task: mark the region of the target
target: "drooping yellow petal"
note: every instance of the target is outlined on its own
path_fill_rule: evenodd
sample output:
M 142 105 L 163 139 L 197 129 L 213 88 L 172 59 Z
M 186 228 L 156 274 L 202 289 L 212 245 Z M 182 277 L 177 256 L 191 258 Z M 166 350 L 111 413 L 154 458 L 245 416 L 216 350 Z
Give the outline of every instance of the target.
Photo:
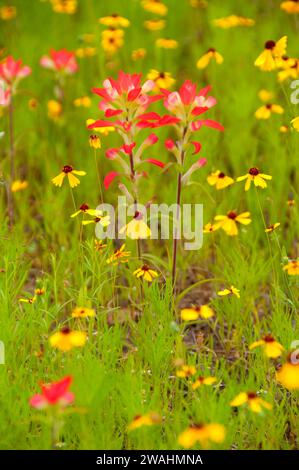
M 51 180 L 54 185 L 60 187 L 61 187 L 64 179 L 66 175 L 66 174 L 62 172 L 63 173 L 61 173 L 57 176 L 55 177 Z

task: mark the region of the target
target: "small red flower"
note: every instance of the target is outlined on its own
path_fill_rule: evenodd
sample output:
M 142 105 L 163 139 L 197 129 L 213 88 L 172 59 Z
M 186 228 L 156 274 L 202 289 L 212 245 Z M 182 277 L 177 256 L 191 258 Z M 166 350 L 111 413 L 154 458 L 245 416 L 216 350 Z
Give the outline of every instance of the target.
M 57 50 L 51 49 L 48 56 L 46 55 L 43 56 L 40 61 L 40 65 L 45 68 L 59 72 L 63 72 L 67 74 L 74 74 L 78 69 L 78 65 L 76 59 L 75 53 L 65 50 L 67 49 Z
M 66 406 L 74 401 L 74 394 L 68 390 L 72 382 L 72 376 L 67 376 L 59 381 L 48 384 L 41 384 L 41 394 L 37 394 L 31 397 L 30 401 L 30 405 L 35 408 L 39 409 L 43 409 L 50 406 L 58 405 L 62 407 Z

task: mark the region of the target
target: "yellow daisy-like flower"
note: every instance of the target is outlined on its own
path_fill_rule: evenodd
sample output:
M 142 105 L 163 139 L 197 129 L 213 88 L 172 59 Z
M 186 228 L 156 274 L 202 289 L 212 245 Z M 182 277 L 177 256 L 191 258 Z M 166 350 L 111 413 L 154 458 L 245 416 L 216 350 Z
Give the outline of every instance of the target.
M 90 135 L 89 139 L 89 143 L 90 147 L 94 148 L 95 149 L 100 149 L 101 147 L 101 141 L 99 137 L 100 136 L 94 135 Z
M 213 60 L 219 65 L 223 63 L 223 56 L 214 48 L 210 48 L 197 62 L 196 66 L 200 69 L 203 69 L 207 67 L 211 61 L 212 60 Z
M 75 176 L 74 175 L 82 176 L 86 175 L 86 171 L 82 171 L 74 170 L 72 166 L 68 165 L 66 165 L 62 168 L 62 172 L 57 176 L 52 179 L 52 183 L 56 186 L 61 187 L 64 179 L 67 176 L 70 187 L 73 188 L 79 185 L 80 184 L 80 180 Z
M 198 306 L 187 308 L 185 308 L 181 310 L 181 319 L 185 321 L 191 321 L 196 320 L 199 318 L 207 319 L 213 317 L 214 315 L 214 311 L 207 305 L 200 305 L 202 306 Z
M 207 178 L 208 183 L 212 186 L 216 185 L 215 186 L 217 190 L 223 189 L 234 183 L 234 179 L 228 176 L 226 176 L 224 172 L 220 172 L 218 169 L 217 171 L 210 174 Z
M 119 49 L 123 46 L 124 42 L 123 38 L 124 34 L 124 30 L 111 28 L 102 32 L 102 47 L 105 52 L 112 54 L 116 53 L 118 49 Z
M 115 128 L 112 126 L 109 126 L 105 127 L 98 127 L 93 129 L 93 131 L 97 132 L 106 136 L 111 132 L 114 132 Z M 87 118 L 86 125 L 87 127 L 95 122 L 95 120 L 90 118 L 88 120 Z
M 148 79 L 154 81 L 156 85 L 156 89 L 158 90 L 159 88 L 168 89 L 175 83 L 175 79 L 173 78 L 169 72 L 160 72 L 154 69 L 151 69 L 147 76 Z
M 192 425 L 180 434 L 178 441 L 181 446 L 188 449 L 194 446 L 198 442 L 203 448 L 207 448 L 213 443 L 219 444 L 223 442 L 225 438 L 225 428 L 223 425 L 216 423 L 212 423 L 208 424 L 196 424 Z
M 91 100 L 89 96 L 85 96 L 77 98 L 73 101 L 74 106 L 77 107 L 82 107 L 87 108 L 91 106 Z
M 36 288 L 35 291 L 35 295 L 37 296 L 41 296 L 45 294 L 45 289 L 43 288 Z
M 23 180 L 16 180 L 12 182 L 11 186 L 11 190 L 13 193 L 21 191 L 27 188 L 28 186 L 28 182 Z
M 49 119 L 50 119 L 54 121 L 58 121 L 62 114 L 63 110 L 62 105 L 59 101 L 55 100 L 49 100 L 47 104 L 48 115 Z
M 232 407 L 238 407 L 247 404 L 251 411 L 255 413 L 261 414 L 265 408 L 267 410 L 272 410 L 272 405 L 265 401 L 261 398 L 254 392 L 242 392 L 236 396 L 230 403 L 231 408 Z
M 73 14 L 77 11 L 77 0 L 50 0 L 52 5 L 53 11 L 58 13 Z
M 81 213 L 85 213 L 89 215 L 94 216 L 98 214 L 99 212 L 99 211 L 92 209 L 89 208 L 88 204 L 84 203 L 80 206 L 79 210 L 72 214 L 70 217 L 73 218 L 77 216 Z M 103 213 L 99 214 L 102 215 L 102 214 Z
M 50 345 L 54 348 L 61 350 L 59 351 L 67 352 L 76 347 L 81 347 L 85 344 L 86 340 L 86 333 L 79 331 L 73 331 L 66 327 L 60 331 L 53 334 L 49 339 Z
M 136 415 L 133 420 L 129 425 L 128 428 L 129 431 L 132 431 L 141 427 L 145 426 L 149 426 L 157 424 L 160 424 L 162 420 L 160 416 L 156 413 L 148 413 L 144 415 Z
M 148 265 L 144 264 L 144 265 L 133 272 L 134 273 L 132 274 L 138 278 L 142 278 L 141 277 L 148 282 L 152 282 L 154 279 L 154 278 L 158 277 L 158 273 L 150 268 Z
M 259 55 L 254 64 L 254 65 L 258 67 L 264 71 L 270 71 L 274 70 L 277 66 L 276 59 L 281 57 L 286 54 L 287 40 L 287 36 L 283 36 L 280 40 L 276 42 L 272 40 L 268 40 L 265 44 L 264 51 Z
M 114 264 L 123 263 L 127 263 L 131 253 L 130 251 L 125 251 L 125 244 L 123 244 L 120 248 L 115 250 L 112 256 L 107 259 L 107 264 Z
M 254 167 L 252 167 L 247 174 L 239 177 L 235 180 L 238 182 L 242 181 L 246 179 L 245 187 L 245 191 L 249 191 L 251 184 L 252 181 L 256 187 L 266 188 L 267 184 L 265 180 L 272 180 L 272 176 L 261 173 L 260 172 L 258 168 Z
M 155 43 L 157 47 L 165 49 L 176 49 L 178 46 L 178 41 L 174 40 L 176 39 L 164 38 L 158 38 Z
M 299 4 L 298 0 L 286 0 L 288 1 L 284 1 L 280 4 L 280 8 L 288 13 L 293 14 L 299 13 Z
M 28 298 L 21 298 L 20 297 L 19 302 L 25 303 L 32 304 L 36 302 L 36 296 Z
M 284 109 L 279 105 L 275 104 L 271 104 L 269 103 L 267 104 L 262 106 L 256 110 L 255 115 L 256 118 L 262 120 L 260 119 L 264 120 L 269 119 L 273 113 L 276 114 L 282 114 L 284 113 Z
M 141 212 L 136 212 L 133 219 L 126 225 L 120 229 L 119 233 L 121 234 L 125 233 L 129 238 L 134 239 L 145 239 L 150 237 L 151 235 L 151 231 L 147 224 L 143 221 Z
M 238 298 L 240 298 L 240 293 L 239 295 L 240 290 L 235 287 L 232 284 L 230 287 L 223 290 L 217 292 L 218 295 L 221 296 L 234 295 Z
M 235 15 L 230 15 L 230 16 L 217 19 L 213 20 L 212 22 L 214 25 L 223 29 L 227 29 L 239 26 L 253 26 L 256 22 L 252 19 L 243 17 Z
M 101 252 L 107 247 L 107 244 L 104 243 L 103 240 L 94 240 L 94 242 L 95 250 Z
M 0 9 L 0 18 L 3 20 L 7 21 L 12 19 L 16 17 L 17 13 L 17 11 L 16 7 L 12 6 L 2 6 Z
M 160 0 L 142 0 L 141 5 L 142 3 L 142 6 L 145 10 L 155 14 L 157 14 L 161 16 L 165 16 L 167 14 L 168 10 L 167 6 Z
M 95 312 L 94 309 L 89 308 L 85 307 L 76 307 L 72 312 L 72 314 L 71 314 L 73 318 L 84 318 L 93 317 L 95 316 Z
M 133 50 L 131 56 L 133 61 L 135 61 L 143 59 L 146 55 L 146 49 L 142 48 L 138 48 L 140 49 Z
M 121 16 L 117 14 L 113 14 L 109 16 L 103 17 L 98 20 L 100 24 L 107 26 L 116 28 L 121 27 L 126 27 L 130 26 L 130 22 L 128 19 Z
M 268 226 L 265 230 L 266 233 L 272 232 L 278 228 L 281 224 L 277 222 L 277 223 L 272 224 Z
M 84 220 L 82 221 L 82 225 L 87 225 L 93 223 L 97 224 L 99 223 L 102 227 L 106 227 L 110 225 L 110 215 L 104 216 L 101 214 L 101 211 L 95 211 L 96 214 L 94 218 L 90 220 Z
M 294 129 L 298 132 L 299 132 L 299 116 L 298 116 L 294 118 L 291 122 L 292 125 Z
M 251 223 L 250 214 L 249 212 L 245 212 L 238 214 L 234 211 L 230 211 L 225 215 L 219 215 L 215 216 L 215 219 L 220 228 L 221 228 L 230 236 L 236 236 L 238 233 L 238 228 L 237 224 L 247 225 Z
M 280 126 L 280 129 L 279 129 L 281 133 L 285 133 L 289 132 L 289 127 L 285 125 Z
M 161 19 L 156 19 L 158 20 L 147 20 L 143 23 L 145 28 L 150 31 L 158 31 L 164 29 L 166 24 L 165 20 Z
M 219 229 L 220 229 L 220 228 L 219 224 L 216 224 L 208 223 L 204 226 L 203 231 L 203 233 L 212 233 Z
M 299 275 L 299 260 L 292 260 L 294 261 L 289 261 L 283 268 L 283 270 L 288 271 L 286 272 L 290 275 Z
M 186 365 L 182 365 L 182 367 L 176 371 L 176 376 L 179 378 L 185 378 L 194 376 L 196 373 L 196 368 L 193 366 Z
M 282 345 L 274 339 L 272 335 L 266 335 L 260 340 L 253 342 L 249 347 L 250 350 L 254 349 L 261 346 L 266 356 L 270 358 L 277 358 L 281 356 L 284 349 Z
M 212 385 L 217 381 L 216 377 L 212 377 L 212 376 L 205 377 L 201 376 L 202 377 L 198 377 L 192 385 L 192 389 L 195 390 L 202 386 L 202 385 L 206 385 L 208 386 Z
M 288 359 L 281 367 L 276 373 L 276 377 L 277 381 L 281 383 L 283 386 L 289 390 L 299 390 L 299 365 L 298 356 L 295 350 L 294 352 L 289 354 Z

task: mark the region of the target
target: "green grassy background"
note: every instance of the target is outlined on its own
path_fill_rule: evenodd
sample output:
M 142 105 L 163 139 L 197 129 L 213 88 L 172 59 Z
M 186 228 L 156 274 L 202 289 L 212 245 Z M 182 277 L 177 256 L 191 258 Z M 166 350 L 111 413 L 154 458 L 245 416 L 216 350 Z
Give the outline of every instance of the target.
M 15 118 L 17 175 L 28 180 L 29 189 L 15 194 L 16 220 L 13 232 L 7 232 L 4 186 L 1 207 L 0 339 L 6 344 L 6 364 L 0 366 L 0 396 L 1 448 L 44 449 L 51 447 L 49 429 L 38 411 L 29 408 L 28 399 L 37 389 L 39 381 L 51 381 L 70 373 L 74 378 L 73 389 L 80 412 L 67 416 L 61 438 L 66 449 L 176 449 L 178 435 L 191 421 L 218 422 L 227 426 L 226 440 L 217 448 L 258 449 L 294 449 L 298 447 L 298 396 L 276 385 L 274 365 L 258 351 L 248 352 L 248 345 L 269 331 L 288 349 L 292 340 L 298 339 L 298 281 L 288 278 L 281 268 L 287 257 L 298 257 L 298 208 L 288 208 L 288 198 L 298 200 L 298 133 L 281 134 L 278 128 L 299 114 L 295 106 L 291 104 L 289 82 L 279 84 L 275 73 L 263 73 L 253 65 L 266 40 L 288 35 L 288 56 L 298 57 L 298 25 L 295 18 L 279 9 L 279 1 L 210 1 L 206 9 L 193 10 L 188 1 L 164 0 L 169 8 L 166 29 L 161 32 L 145 32 L 142 22 L 154 16 L 142 9 L 138 0 L 80 1 L 78 12 L 73 16 L 53 14 L 49 2 L 13 0 L 18 12 L 17 19 L 1 24 L 0 43 L 6 50 L 32 67 L 32 74 L 22 82 L 15 103 Z M 133 241 L 127 243 L 133 254 L 131 262 L 114 272 L 106 263 L 106 257 L 93 249 L 94 227 L 86 227 L 80 245 L 78 222 L 69 216 L 75 211 L 69 187 L 55 188 L 50 181 L 65 163 L 87 172 L 74 192 L 77 206 L 86 201 L 94 208 L 99 202 L 99 192 L 92 151 L 89 147 L 85 119 L 98 116 L 98 98 L 90 93 L 92 86 L 99 86 L 105 77 L 122 69 L 128 72 L 139 71 L 146 75 L 151 68 L 171 72 L 179 85 L 188 77 L 202 86 L 211 83 L 218 104 L 208 116 L 217 118 L 226 128 L 222 135 L 205 128 L 198 136 L 209 164 L 192 178 L 199 183 L 184 190 L 183 201 L 204 203 L 204 223 L 232 209 L 251 211 L 252 221 L 234 240 L 221 231 L 205 237 L 203 248 L 197 252 L 180 252 L 178 282 L 180 289 L 205 278 L 212 281 L 193 291 L 193 302 L 211 301 L 217 317 L 209 323 L 201 322 L 193 329 L 183 326 L 171 310 L 171 292 L 169 278 L 171 243 L 163 245 L 154 241 L 144 243 L 144 248 L 161 274 L 160 282 L 145 286 L 141 300 L 139 284 L 131 274 L 139 266 Z M 80 71 L 68 80 L 62 125 L 57 125 L 47 118 L 47 101 L 54 98 L 52 75 L 39 66 L 40 57 L 52 47 L 74 50 L 81 46 L 80 36 L 85 33 L 95 33 L 98 54 L 93 58 L 78 59 Z M 81 304 L 93 306 L 97 312 L 86 347 L 66 354 L 54 351 L 48 344 L 49 333 L 65 324 L 74 324 L 69 319 L 72 308 Z M 112 71 L 108 69 L 100 44 L 101 27 L 96 20 L 115 11 L 132 21 L 125 34 L 125 45 L 115 58 Z M 206 183 L 206 177 L 212 169 L 219 169 L 234 177 L 245 174 L 251 165 L 274 177 L 265 191 L 244 193 L 242 182 L 218 193 Z M 142 188 L 145 202 L 155 196 L 159 202 L 175 202 L 175 175 L 153 168 Z M 175 376 L 174 360 L 179 358 L 218 378 L 217 386 L 192 391 Z M 228 402 L 242 390 L 261 390 L 261 395 L 273 404 L 273 411 L 258 417 L 243 409 L 234 414 Z M 285 107 L 285 114 L 263 122 L 254 119 L 254 112 L 261 104 L 257 94 L 262 87 L 275 92 L 275 102 Z M 211 20 L 233 13 L 256 19 L 255 27 L 224 30 L 211 26 Z M 156 410 L 163 416 L 163 424 L 127 433 L 127 426 L 134 415 Z M 204 71 L 196 70 L 196 60 L 210 47 L 214 47 L 225 57 L 222 66 L 212 64 Z M 103 137 L 98 159 L 102 175 L 115 168 L 104 156 L 104 150 L 120 143 L 116 136 Z M 0 124 L 6 135 L 0 141 L 1 172 L 8 172 L 8 119 L 3 115 Z M 20 304 L 17 298 L 32 294 L 36 284 L 45 286 L 46 294 L 33 305 Z M 218 289 L 231 283 L 241 290 L 241 299 L 216 298 Z M 157 50 L 153 44 L 158 36 L 178 39 L 179 47 L 175 50 Z M 160 140 L 149 156 L 169 161 L 162 140 L 172 132 L 168 129 L 159 132 Z M 281 222 L 280 230 L 266 238 L 259 200 L 267 223 Z M 72 100 L 88 93 L 92 98 L 92 108 L 74 108 Z M 140 47 L 147 49 L 147 57 L 141 62 L 131 62 L 131 51 Z M 34 96 L 39 102 L 36 111 L 29 110 L 27 100 Z M 106 202 L 116 202 L 116 191 L 111 188 L 105 195 Z M 44 355 L 39 358 L 33 354 L 44 346 Z M 131 318 L 136 312 L 141 316 L 138 323 Z

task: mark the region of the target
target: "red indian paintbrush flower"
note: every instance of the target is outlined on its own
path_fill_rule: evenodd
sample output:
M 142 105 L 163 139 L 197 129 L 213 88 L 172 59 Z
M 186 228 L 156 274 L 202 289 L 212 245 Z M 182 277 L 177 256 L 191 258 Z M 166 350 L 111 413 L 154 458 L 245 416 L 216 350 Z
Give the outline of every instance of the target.
M 43 409 L 52 406 L 57 405 L 61 407 L 64 407 L 70 404 L 74 401 L 74 394 L 68 390 L 72 382 L 72 376 L 67 376 L 62 379 L 56 382 L 48 384 L 41 384 L 41 394 L 36 394 L 30 398 L 30 405 L 35 408 L 39 409 Z
M 0 63 L 0 76 L 7 84 L 12 85 L 15 81 L 28 76 L 31 72 L 31 67 L 23 65 L 22 60 L 14 60 L 13 56 L 8 56 L 4 61 Z
M 40 61 L 40 65 L 43 67 L 60 73 L 64 73 L 70 75 L 75 73 L 78 69 L 78 65 L 76 60 L 75 53 L 65 50 L 67 49 L 57 50 L 51 49 L 48 55 L 43 55 Z

